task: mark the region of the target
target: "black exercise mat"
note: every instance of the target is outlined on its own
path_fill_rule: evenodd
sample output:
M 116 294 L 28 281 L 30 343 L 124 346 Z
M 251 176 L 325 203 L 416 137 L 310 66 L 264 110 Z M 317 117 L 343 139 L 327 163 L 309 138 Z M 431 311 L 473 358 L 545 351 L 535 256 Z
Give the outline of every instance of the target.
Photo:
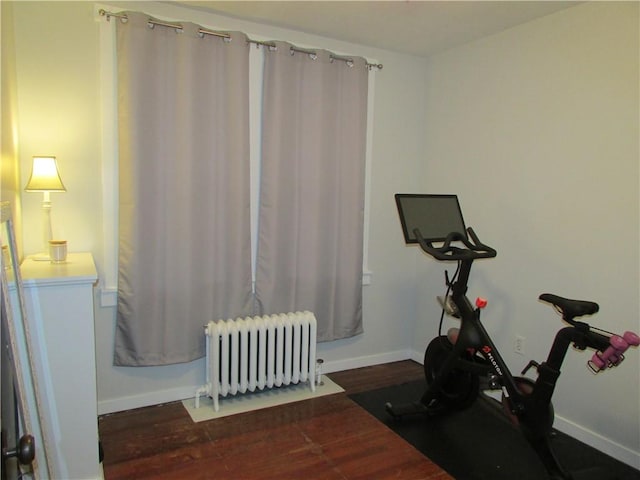
M 517 430 L 501 412 L 499 404 L 495 400 L 481 396 L 470 408 L 436 417 L 411 416 L 398 420 L 392 419 L 384 409 L 385 402 L 400 404 L 419 399 L 424 389 L 424 382 L 412 382 L 348 396 L 458 480 L 539 480 L 548 478 L 545 469 L 535 453 Z M 571 472 L 596 467 L 603 468 L 619 480 L 640 480 L 640 472 L 561 432 L 554 432 L 553 448 L 562 465 Z M 607 478 L 599 475 L 600 480 Z

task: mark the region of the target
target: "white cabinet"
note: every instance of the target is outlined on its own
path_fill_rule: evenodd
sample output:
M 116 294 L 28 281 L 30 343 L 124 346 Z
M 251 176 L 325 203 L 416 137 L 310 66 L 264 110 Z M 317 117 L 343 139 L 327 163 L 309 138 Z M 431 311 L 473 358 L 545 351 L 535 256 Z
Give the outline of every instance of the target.
M 66 263 L 56 264 L 26 258 L 21 267 L 26 310 L 34 345 L 33 353 L 36 361 L 37 380 L 44 394 L 43 409 L 51 434 L 52 445 L 47 450 L 48 462 L 55 479 L 89 480 L 102 478 L 98 455 L 98 435 L 93 290 L 98 278 L 92 255 L 88 253 L 69 253 Z

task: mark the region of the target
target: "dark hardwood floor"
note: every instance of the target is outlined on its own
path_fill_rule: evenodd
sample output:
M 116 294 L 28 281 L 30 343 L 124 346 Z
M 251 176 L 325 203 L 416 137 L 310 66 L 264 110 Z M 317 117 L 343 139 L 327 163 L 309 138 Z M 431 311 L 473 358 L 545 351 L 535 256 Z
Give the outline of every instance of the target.
M 350 394 L 402 383 L 422 377 L 422 366 L 410 361 L 405 361 L 330 374 L 329 377 L 345 389 L 343 393 L 194 424 L 180 402 L 116 413 L 99 417 L 99 430 L 104 453 L 105 480 L 136 479 L 341 479 L 450 479 L 450 476 L 347 397 Z

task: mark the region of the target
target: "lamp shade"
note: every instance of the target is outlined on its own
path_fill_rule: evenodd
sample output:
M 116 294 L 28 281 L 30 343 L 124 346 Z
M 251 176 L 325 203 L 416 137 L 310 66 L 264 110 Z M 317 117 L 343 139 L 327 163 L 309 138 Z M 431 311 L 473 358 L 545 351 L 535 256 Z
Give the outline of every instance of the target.
M 66 191 L 58 172 L 56 161 L 56 157 L 52 156 L 34 156 L 31 175 L 24 190 L 28 192 L 39 192 L 54 191 L 62 192 Z

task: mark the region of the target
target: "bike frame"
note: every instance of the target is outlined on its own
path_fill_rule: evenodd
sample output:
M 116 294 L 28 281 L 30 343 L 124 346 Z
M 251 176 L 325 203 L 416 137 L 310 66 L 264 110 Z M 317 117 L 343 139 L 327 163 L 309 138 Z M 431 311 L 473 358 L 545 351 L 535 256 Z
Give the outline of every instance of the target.
M 567 350 L 571 344 L 580 349 L 591 348 L 602 351 L 609 345 L 610 337 L 590 330 L 589 324 L 565 318 L 572 325 L 561 329 L 557 333 L 546 361 L 541 364 L 530 362 L 523 374 L 532 366 L 536 367 L 538 376 L 530 391 L 522 391 L 513 375 L 480 320 L 480 308 L 474 308 L 466 295 L 469 275 L 473 259 L 461 260 L 458 277 L 451 285 L 451 297 L 458 310 L 461 324 L 457 338 L 450 353 L 441 366 L 435 377 L 421 398 L 421 404 L 428 408 L 431 401 L 436 397 L 449 373 L 455 370 L 464 370 L 480 376 L 495 375 L 492 379 L 502 390 L 512 414 L 516 416 L 526 438 L 538 453 L 552 478 L 572 478 L 561 467 L 551 449 L 549 439 L 553 422 L 553 411 L 550 407 L 553 394 Z M 486 360 L 482 363 L 467 359 L 470 351 Z
M 531 360 L 522 372 L 522 376 L 533 366 L 537 372 L 536 380 L 513 375 L 480 320 L 480 313 L 486 302 L 477 300 L 474 307 L 467 297 L 469 274 L 474 260 L 495 257 L 498 251 L 481 242 L 471 227 L 461 231 L 455 230 L 445 234 L 443 230 L 451 219 L 443 222 L 433 210 L 433 205 L 406 204 L 398 199 L 413 196 L 397 194 L 396 198 L 406 243 L 418 243 L 423 251 L 439 261 L 458 261 L 457 275 L 451 282 L 448 277 L 446 283 L 450 290 L 443 302 L 443 310 L 461 319 L 460 328 L 444 337 L 440 334 L 428 344 L 425 353 L 425 372 L 427 388 L 419 401 L 394 405 L 388 402 L 384 407 L 395 418 L 416 414 L 435 415 L 447 410 L 467 408 L 480 392 L 480 377 L 487 377 L 488 383 L 483 389 L 502 390 L 505 412 L 518 427 L 543 463 L 550 477 L 555 480 L 569 480 L 573 477 L 562 469 L 552 450 L 550 442 L 554 417 L 551 401 L 569 345 L 581 350 L 588 348 L 596 350 L 588 364 L 594 373 L 619 364 L 624 358 L 624 352 L 631 346 L 640 346 L 640 336 L 630 331 L 621 336 L 591 328 L 589 324 L 575 319 L 598 312 L 599 306 L 594 302 L 567 299 L 550 293 L 542 294 L 539 299 L 552 305 L 569 325 L 557 331 L 546 360 L 540 364 Z M 426 224 L 427 239 L 420 232 L 420 211 L 428 220 L 432 215 L 436 225 Z M 459 211 L 459 224 L 465 228 Z M 408 207 L 407 217 L 403 207 Z

